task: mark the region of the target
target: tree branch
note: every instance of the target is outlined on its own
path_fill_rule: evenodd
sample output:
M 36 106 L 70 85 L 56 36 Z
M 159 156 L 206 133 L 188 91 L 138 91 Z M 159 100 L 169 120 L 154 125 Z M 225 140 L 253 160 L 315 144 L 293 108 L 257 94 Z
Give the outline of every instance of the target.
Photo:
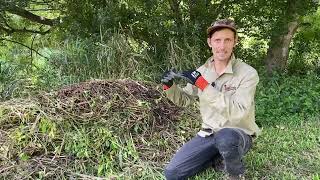
M 46 31 L 41 31 L 26 29 L 27 28 L 19 29 L 15 29 L 10 27 L 8 28 L 1 26 L 0 25 L 0 29 L 2 29 L 9 34 L 16 33 L 26 33 L 39 34 L 43 35 L 47 34 L 52 30 L 50 29 Z
M 25 18 L 30 20 L 31 21 L 46 25 L 50 26 L 54 26 L 58 21 L 59 23 L 59 19 L 48 19 L 48 18 L 36 15 L 30 12 L 15 5 L 8 5 L 4 10 L 8 11 L 9 13 L 17 15 Z
M 49 58 L 43 55 L 36 50 L 24 44 L 17 41 L 7 39 L 3 38 L 0 38 L 0 41 L 6 41 L 18 44 L 29 49 L 30 50 L 35 52 L 40 56 L 48 60 L 49 60 Z
M 7 22 L 5 18 L 0 14 L 0 18 L 4 20 L 2 22 L 4 23 L 5 27 L 0 25 L 0 29 L 2 29 L 9 34 L 16 33 L 14 32 L 27 33 L 31 33 L 44 35 L 50 32 L 51 29 L 50 29 L 46 31 L 41 31 L 26 29 L 27 28 L 20 29 L 16 29 L 10 26 Z
M 52 9 L 26 9 L 30 12 L 43 11 L 56 11 L 59 9 L 55 9 L 51 8 Z
M 0 26 L 0 31 L 2 29 L 3 30 L 7 33 L 10 34 L 11 32 L 11 30 L 2 26 Z

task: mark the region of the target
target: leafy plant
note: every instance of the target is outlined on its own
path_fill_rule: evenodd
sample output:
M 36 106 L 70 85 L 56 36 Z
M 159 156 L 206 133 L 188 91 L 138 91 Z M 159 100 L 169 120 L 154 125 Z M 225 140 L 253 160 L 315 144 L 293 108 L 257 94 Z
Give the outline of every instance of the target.
M 300 121 L 305 118 L 314 116 L 320 113 L 320 102 L 318 97 L 320 97 L 320 89 L 319 80 L 319 76 L 312 74 L 301 76 L 303 75 L 290 76 L 284 73 L 280 74 L 275 74 L 271 77 L 260 76 L 261 78 L 260 82 L 258 86 L 256 97 L 256 116 L 259 122 L 259 123 L 267 125 L 272 124 L 276 124 L 280 122 L 292 121 Z

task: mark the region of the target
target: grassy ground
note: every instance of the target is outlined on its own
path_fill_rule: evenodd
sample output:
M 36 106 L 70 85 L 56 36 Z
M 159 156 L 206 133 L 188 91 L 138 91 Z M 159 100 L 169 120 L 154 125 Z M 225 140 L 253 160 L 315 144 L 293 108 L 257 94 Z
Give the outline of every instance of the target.
M 275 127 L 264 127 L 262 135 L 255 140 L 253 149 L 248 154 L 245 159 L 247 167 L 246 175 L 247 179 L 308 179 L 319 180 L 320 172 L 320 131 L 319 129 L 320 123 L 319 119 L 312 119 L 312 120 L 298 124 L 291 123 L 279 125 Z M 220 173 L 215 173 L 211 170 L 207 170 L 194 178 L 195 180 L 206 179 L 220 179 L 223 175 Z
M 279 180 L 277 179 L 291 180 L 295 179 L 318 180 L 320 179 L 320 129 L 319 131 L 320 121 L 318 118 L 312 118 L 299 123 L 290 123 L 267 127 L 263 127 L 263 131 L 262 135 L 255 139 L 253 148 L 249 152 L 245 158 L 247 170 L 245 175 L 246 179 L 252 179 L 257 180 L 266 179 Z M 163 167 L 154 167 L 151 166 L 147 167 L 141 167 L 141 177 L 133 177 L 124 176 L 119 179 L 164 179 L 164 176 L 162 175 Z M 192 178 L 192 180 L 223 179 L 224 174 L 219 172 L 217 173 L 212 169 L 208 169 L 205 171 L 200 173 L 196 176 Z M 177 134 L 181 133 L 177 130 Z

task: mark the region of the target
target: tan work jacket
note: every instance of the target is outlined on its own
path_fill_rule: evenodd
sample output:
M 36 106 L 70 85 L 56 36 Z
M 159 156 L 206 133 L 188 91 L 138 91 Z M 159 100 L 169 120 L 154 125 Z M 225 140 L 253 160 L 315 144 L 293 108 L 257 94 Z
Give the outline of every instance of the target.
M 216 72 L 212 61 L 212 57 L 203 65 L 197 69 L 210 84 L 202 91 L 195 86 L 188 83 L 185 88 L 181 88 L 175 84 L 165 91 L 165 92 L 170 100 L 179 106 L 185 106 L 189 105 L 194 96 L 199 96 L 199 101 L 200 111 L 202 118 L 202 128 L 209 128 L 216 132 L 223 128 L 238 128 L 250 135 L 260 135 L 260 130 L 255 121 L 255 107 L 254 98 L 256 87 L 259 81 L 259 78 L 256 70 L 247 64 L 235 58 L 233 54 L 223 74 L 219 76 Z M 209 85 L 214 82 L 215 86 Z

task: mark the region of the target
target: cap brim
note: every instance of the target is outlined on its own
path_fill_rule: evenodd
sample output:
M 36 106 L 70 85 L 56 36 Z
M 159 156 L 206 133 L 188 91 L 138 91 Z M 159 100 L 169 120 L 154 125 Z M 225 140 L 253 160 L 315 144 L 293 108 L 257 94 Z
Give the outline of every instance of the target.
M 227 28 L 235 32 L 236 34 L 237 30 L 232 26 L 226 25 L 219 25 L 215 26 L 212 26 L 207 29 L 207 33 L 208 35 L 212 33 L 212 32 L 222 28 Z

